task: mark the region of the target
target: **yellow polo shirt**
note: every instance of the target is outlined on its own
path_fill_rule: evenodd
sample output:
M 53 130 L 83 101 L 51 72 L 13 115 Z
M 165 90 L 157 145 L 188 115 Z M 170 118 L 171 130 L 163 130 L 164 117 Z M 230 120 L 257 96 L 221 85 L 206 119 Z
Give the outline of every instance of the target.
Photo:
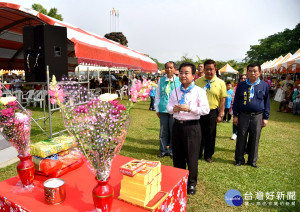
M 218 108 L 220 104 L 220 98 L 223 98 L 227 96 L 227 92 L 225 82 L 217 77 L 215 76 L 212 80 L 214 81 L 209 84 L 211 84 L 211 88 L 206 90 L 206 92 L 210 108 L 210 110 L 212 110 Z M 198 78 L 195 82 L 196 85 L 202 88 L 204 88 L 207 83 L 205 76 L 204 77 Z

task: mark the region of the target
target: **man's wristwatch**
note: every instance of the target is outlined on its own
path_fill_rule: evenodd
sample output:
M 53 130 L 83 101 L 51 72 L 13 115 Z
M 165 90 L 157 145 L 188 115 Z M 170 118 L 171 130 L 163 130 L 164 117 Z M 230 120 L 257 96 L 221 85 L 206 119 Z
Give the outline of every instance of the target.
M 217 116 L 223 118 L 225 116 L 223 115 L 224 116 L 219 115 Z

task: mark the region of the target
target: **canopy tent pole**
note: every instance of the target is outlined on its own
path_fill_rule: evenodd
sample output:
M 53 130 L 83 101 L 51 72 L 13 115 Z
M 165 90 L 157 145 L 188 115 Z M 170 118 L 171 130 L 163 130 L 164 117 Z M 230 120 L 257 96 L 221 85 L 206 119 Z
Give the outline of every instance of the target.
M 49 138 L 52 138 L 52 121 L 51 114 L 52 116 L 51 111 L 50 96 L 50 95 L 47 95 L 48 99 L 48 104 L 49 120 Z M 47 78 L 47 93 L 49 94 L 49 87 L 50 83 L 49 74 L 49 67 L 47 64 L 46 68 Z
M 111 92 L 111 68 L 109 68 L 109 87 L 108 85 L 109 89 L 110 90 L 108 90 L 110 94 Z
M 87 100 L 90 100 L 90 80 L 89 67 L 87 67 L 87 73 L 88 87 L 87 96 Z

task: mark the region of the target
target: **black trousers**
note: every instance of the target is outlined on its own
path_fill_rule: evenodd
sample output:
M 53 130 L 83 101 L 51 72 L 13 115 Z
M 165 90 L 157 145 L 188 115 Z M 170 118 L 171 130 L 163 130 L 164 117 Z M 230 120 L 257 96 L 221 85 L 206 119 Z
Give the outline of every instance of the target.
M 247 151 L 248 155 L 248 164 L 252 164 L 256 163 L 258 156 L 258 149 L 259 141 L 261 133 L 262 126 L 263 114 L 262 113 L 257 115 L 252 116 L 248 114 L 241 112 L 240 111 L 238 118 L 238 131 L 236 144 L 235 157 L 236 162 L 240 162 L 244 163 L 245 162 L 244 155 L 245 149 L 247 142 L 247 137 L 248 139 Z
M 189 172 L 188 183 L 189 186 L 197 186 L 198 164 L 198 159 L 200 146 L 201 136 L 201 131 L 200 126 L 198 120 L 191 123 L 182 124 L 174 122 L 172 134 L 173 150 L 173 165 L 177 168 L 186 169 L 187 164 Z
M 200 148 L 199 159 L 200 157 L 201 159 L 203 150 L 204 150 L 204 157 L 205 159 L 210 158 L 212 158 L 215 149 L 216 131 L 217 123 L 218 109 L 213 109 L 215 110 L 211 110 L 210 113 L 204 116 L 201 116 L 200 121 L 201 128 L 202 134 L 201 146 Z
M 155 96 L 150 96 L 150 98 L 151 100 L 149 109 L 152 110 L 156 109 L 154 108 Z
M 227 117 L 227 121 L 230 121 L 231 119 L 231 114 L 229 113 L 229 109 L 231 108 L 225 108 L 224 114 L 223 121 L 226 121 L 226 117 Z

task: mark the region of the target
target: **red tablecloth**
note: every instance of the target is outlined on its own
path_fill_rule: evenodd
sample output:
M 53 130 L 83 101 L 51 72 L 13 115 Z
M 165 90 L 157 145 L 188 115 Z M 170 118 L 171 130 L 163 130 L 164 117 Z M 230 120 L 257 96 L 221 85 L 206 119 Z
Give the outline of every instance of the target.
M 92 196 L 92 190 L 96 185 L 95 177 L 89 169 L 85 163 L 83 166 L 59 178 L 65 179 L 66 198 L 64 202 L 58 205 L 49 205 L 45 203 L 43 185 L 43 183 L 47 178 L 35 175 L 34 188 L 31 192 L 18 192 L 19 187 L 16 186 L 19 180 L 18 176 L 0 182 L 0 211 L 26 211 L 61 212 L 84 211 L 94 211 L 94 208 Z M 186 211 L 186 204 L 187 200 L 186 191 L 188 172 L 189 171 L 162 165 L 162 173 L 161 190 L 164 191 L 169 192 L 169 195 L 155 211 Z M 109 182 L 114 188 L 115 194 L 112 207 L 112 211 L 121 212 L 148 211 L 144 209 L 127 203 L 117 199 L 120 193 L 120 183 L 123 175 L 118 171 L 120 166 L 132 160 L 132 158 L 121 156 L 116 156 L 113 161 L 112 166 L 112 170 Z

